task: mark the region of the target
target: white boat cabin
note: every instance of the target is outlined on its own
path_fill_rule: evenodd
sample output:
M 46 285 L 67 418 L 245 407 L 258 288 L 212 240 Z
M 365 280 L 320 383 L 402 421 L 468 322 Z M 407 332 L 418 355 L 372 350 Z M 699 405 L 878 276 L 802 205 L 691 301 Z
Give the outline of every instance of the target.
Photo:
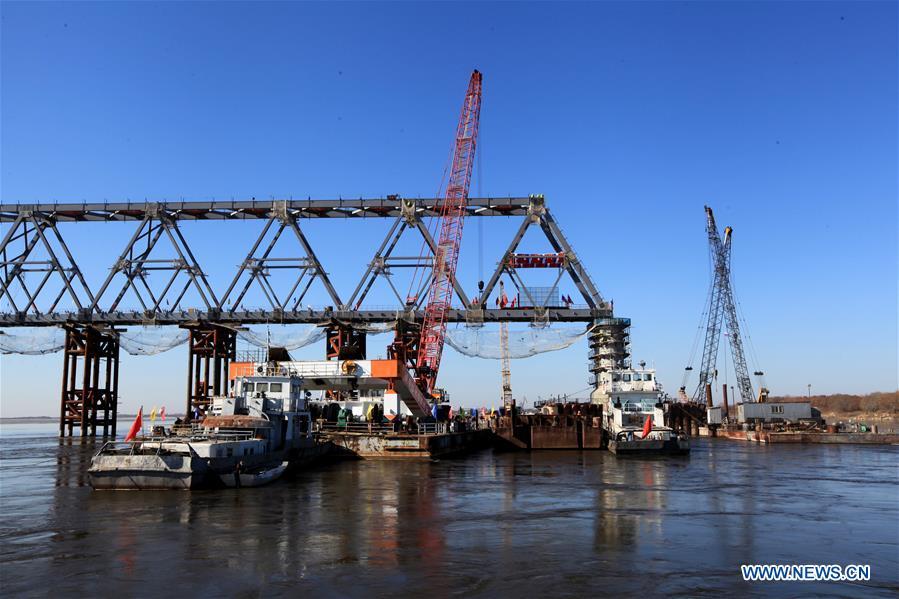
M 217 397 L 213 399 L 213 415 L 245 415 L 261 417 L 265 414 L 280 414 L 294 412 L 303 412 L 307 410 L 306 400 L 302 387 L 302 379 L 295 376 L 252 376 L 248 377 L 237 377 L 234 382 L 233 395 Z
M 661 390 L 656 379 L 655 369 L 617 369 L 600 373 L 598 377 L 597 390 L 611 395 L 618 393 L 632 393 L 651 394 L 656 398 Z
M 656 378 L 655 369 L 637 368 L 626 368 L 606 371 L 598 374 L 597 387 L 593 394 L 594 400 L 604 404 L 605 419 L 605 427 L 614 433 L 630 429 L 642 429 L 648 416 L 652 417 L 653 428 L 664 428 L 664 411 L 660 404 L 661 388 Z
M 218 433 L 231 432 L 242 429 L 253 429 L 254 435 L 270 439 L 269 450 L 295 446 L 301 439 L 312 439 L 312 422 L 301 378 L 293 375 L 260 375 L 236 377 L 231 395 L 213 397 L 211 413 L 204 421 L 204 425 Z

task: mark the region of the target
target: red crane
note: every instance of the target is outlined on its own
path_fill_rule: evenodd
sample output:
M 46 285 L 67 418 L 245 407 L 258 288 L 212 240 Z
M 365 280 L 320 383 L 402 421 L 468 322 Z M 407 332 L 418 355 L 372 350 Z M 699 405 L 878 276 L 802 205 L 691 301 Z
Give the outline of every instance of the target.
M 476 147 L 481 101 L 482 74 L 475 69 L 471 76 L 458 124 L 450 174 L 440 212 L 440 232 L 435 254 L 431 282 L 419 344 L 416 367 L 418 385 L 428 394 L 433 393 L 444 345 L 446 330 L 446 314 L 450 307 L 463 229 L 464 217 Z

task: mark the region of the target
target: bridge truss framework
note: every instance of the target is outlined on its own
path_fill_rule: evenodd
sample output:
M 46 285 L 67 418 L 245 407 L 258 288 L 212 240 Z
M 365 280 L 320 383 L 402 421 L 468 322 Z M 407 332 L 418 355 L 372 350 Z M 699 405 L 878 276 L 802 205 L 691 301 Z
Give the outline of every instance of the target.
M 233 335 L 216 340 L 223 323 L 232 326 L 271 323 L 327 324 L 344 328 L 375 323 L 422 323 L 424 292 L 411 303 L 395 288 L 388 275 L 395 268 L 430 268 L 437 247 L 423 219 L 440 215 L 440 199 L 387 197 L 383 199 L 297 200 L 201 202 L 41 204 L 0 205 L 0 226 L 5 229 L 0 247 L 0 327 L 65 326 L 73 344 L 90 330 L 101 336 L 115 336 L 117 325 L 176 325 L 191 329 L 190 345 L 187 402 L 187 415 L 205 410 L 210 393 L 227 389 L 227 363 L 234 359 Z M 605 301 L 541 196 L 468 199 L 465 218 L 518 217 L 522 220 L 493 272 L 476 296 L 470 299 L 457 279 L 452 280 L 456 303 L 447 313 L 447 321 L 475 325 L 494 322 L 523 322 L 540 325 L 556 322 L 582 322 L 594 325 L 590 335 L 590 370 L 593 376 L 608 368 L 624 365 L 628 356 L 628 319 L 613 317 L 611 304 Z M 351 294 L 340 294 L 302 228 L 316 219 L 392 219 L 391 225 Z M 178 225 L 183 221 L 262 220 L 266 222 L 227 286 L 221 285 L 218 295 Z M 136 222 L 136 230 L 111 265 L 102 286 L 92 291 L 63 235 L 64 229 L 79 222 Z M 527 306 L 489 307 L 488 301 L 504 273 L 527 294 L 521 272 L 532 266 L 559 268 L 553 290 L 567 273 L 584 303 L 543 306 L 528 296 Z M 63 409 L 67 432 L 80 425 L 82 435 L 94 434 L 97 409 L 108 410 L 117 403 L 118 343 L 104 347 L 102 356 L 115 367 L 115 385 L 86 377 L 74 403 L 71 383 L 63 383 Z M 525 234 L 533 226 L 540 228 L 555 253 L 544 259 L 515 253 Z M 385 278 L 397 299 L 395 308 L 365 309 L 364 302 L 377 279 Z M 403 234 L 417 234 L 430 251 L 430 256 L 398 256 L 393 253 Z M 303 299 L 315 280 L 320 281 L 332 303 L 324 307 L 302 309 Z M 271 252 L 280 238 L 294 238 L 301 254 L 291 258 L 273 257 Z M 295 275 L 290 291 L 279 294 L 268 277 L 274 269 Z M 244 309 L 242 300 L 255 284 L 269 305 L 258 309 Z M 146 278 L 163 272 L 167 282 L 161 291 L 153 291 Z M 170 245 L 176 257 L 159 258 L 153 251 L 161 245 Z M 139 305 L 127 306 L 122 303 L 129 290 Z M 200 298 L 197 304 L 187 305 L 186 297 Z M 421 286 L 426 289 L 430 278 L 426 275 Z M 72 309 L 62 309 L 66 297 Z

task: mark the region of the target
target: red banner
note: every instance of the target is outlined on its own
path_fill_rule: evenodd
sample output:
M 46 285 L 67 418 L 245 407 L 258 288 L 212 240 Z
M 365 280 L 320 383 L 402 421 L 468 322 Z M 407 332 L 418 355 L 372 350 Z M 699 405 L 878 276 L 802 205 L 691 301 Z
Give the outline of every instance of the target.
M 142 405 L 125 439 L 126 442 L 134 440 L 142 428 Z

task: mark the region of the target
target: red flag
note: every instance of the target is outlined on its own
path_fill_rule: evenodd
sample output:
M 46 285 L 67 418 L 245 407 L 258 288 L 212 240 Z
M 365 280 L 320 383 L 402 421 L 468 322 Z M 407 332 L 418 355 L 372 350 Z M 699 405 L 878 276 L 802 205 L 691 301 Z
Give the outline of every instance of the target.
M 642 438 L 646 438 L 650 433 L 652 429 L 652 415 L 647 415 L 646 421 L 645 421 L 643 429 L 643 433 Z
M 142 428 L 142 405 L 129 431 L 128 435 L 124 438 L 125 442 L 134 440 Z
M 160 416 L 161 420 L 164 422 L 166 418 L 166 413 L 164 405 L 161 409 Z

